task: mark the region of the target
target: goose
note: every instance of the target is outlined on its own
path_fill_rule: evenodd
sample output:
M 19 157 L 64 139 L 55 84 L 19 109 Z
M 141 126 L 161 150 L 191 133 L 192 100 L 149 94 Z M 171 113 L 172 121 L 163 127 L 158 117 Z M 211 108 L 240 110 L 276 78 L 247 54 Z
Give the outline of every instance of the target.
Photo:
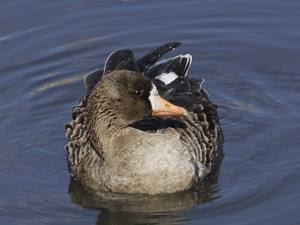
M 132 49 L 118 50 L 111 53 L 105 62 L 103 70 L 97 69 L 86 75 L 85 80 L 86 93 L 78 101 L 78 105 L 73 107 L 71 114 L 72 119 L 70 123 L 65 124 L 65 131 L 68 142 L 66 146 L 68 167 L 71 177 L 90 190 L 121 193 L 162 194 L 178 192 L 194 188 L 209 174 L 218 168 L 223 158 L 223 135 L 218 116 L 217 106 L 211 103 L 209 94 L 202 87 L 204 79 L 194 78 L 187 76 L 192 60 L 191 54 L 179 55 L 172 58 L 160 60 L 162 56 L 181 45 L 181 42 L 172 42 L 160 46 L 151 51 L 140 59 L 136 60 Z

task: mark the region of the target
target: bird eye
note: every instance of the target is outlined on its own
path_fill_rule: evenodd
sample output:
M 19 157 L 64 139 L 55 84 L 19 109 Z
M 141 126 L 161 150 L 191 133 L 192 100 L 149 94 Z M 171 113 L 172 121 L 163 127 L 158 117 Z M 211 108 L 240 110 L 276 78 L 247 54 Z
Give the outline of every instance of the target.
M 135 96 L 141 97 L 143 95 L 144 91 L 143 90 L 139 91 L 140 90 L 135 90 L 132 92 L 136 95 Z

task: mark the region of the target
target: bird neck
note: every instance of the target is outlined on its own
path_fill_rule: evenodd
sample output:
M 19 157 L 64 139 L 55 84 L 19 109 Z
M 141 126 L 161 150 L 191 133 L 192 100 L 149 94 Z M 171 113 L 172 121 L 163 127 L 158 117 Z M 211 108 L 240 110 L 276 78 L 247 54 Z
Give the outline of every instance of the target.
M 119 134 L 122 130 L 122 129 L 126 127 L 120 116 L 116 114 L 116 110 L 115 112 L 112 108 L 106 108 L 98 107 L 98 109 L 96 110 L 89 110 L 90 114 L 88 121 L 88 125 L 90 132 L 90 138 L 95 149 L 99 154 L 105 158 L 107 153 L 106 152 L 107 149 L 110 149 L 111 143 L 114 137 L 115 136 Z

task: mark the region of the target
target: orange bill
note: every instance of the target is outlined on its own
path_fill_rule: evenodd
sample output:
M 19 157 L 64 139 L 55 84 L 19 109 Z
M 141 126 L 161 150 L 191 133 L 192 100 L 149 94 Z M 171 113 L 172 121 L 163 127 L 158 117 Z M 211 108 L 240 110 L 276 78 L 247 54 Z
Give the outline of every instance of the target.
M 154 95 L 152 104 L 153 102 L 152 116 L 160 117 L 177 116 L 182 116 L 187 115 L 187 110 L 182 107 L 177 106 L 167 101 L 158 95 Z

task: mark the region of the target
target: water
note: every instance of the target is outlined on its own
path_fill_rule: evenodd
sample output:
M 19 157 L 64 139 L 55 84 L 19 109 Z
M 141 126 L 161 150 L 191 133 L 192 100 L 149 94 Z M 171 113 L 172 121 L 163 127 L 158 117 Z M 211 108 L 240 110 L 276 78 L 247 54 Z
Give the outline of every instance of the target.
M 48 1 L 42 0 L 18 1 L 1 1 L 0 40 L 0 121 L 0 224 L 185 224 L 296 224 L 300 221 L 299 211 L 299 150 L 300 48 L 300 2 L 291 0 L 241 1 L 230 0 L 225 2 L 220 0 L 162 1 Z M 138 57 L 155 47 L 170 41 L 180 41 L 184 44 L 169 55 L 189 53 L 194 56 L 190 76 L 205 78 L 204 88 L 210 93 L 212 101 L 217 104 L 225 137 L 224 151 L 226 155 L 219 172 L 199 193 L 190 192 L 161 196 L 95 194 L 84 191 L 79 184 L 71 182 L 67 169 L 63 122 L 70 122 L 69 113 L 76 101 L 84 92 L 83 75 L 102 66 L 107 54 L 118 48 L 133 48 Z

